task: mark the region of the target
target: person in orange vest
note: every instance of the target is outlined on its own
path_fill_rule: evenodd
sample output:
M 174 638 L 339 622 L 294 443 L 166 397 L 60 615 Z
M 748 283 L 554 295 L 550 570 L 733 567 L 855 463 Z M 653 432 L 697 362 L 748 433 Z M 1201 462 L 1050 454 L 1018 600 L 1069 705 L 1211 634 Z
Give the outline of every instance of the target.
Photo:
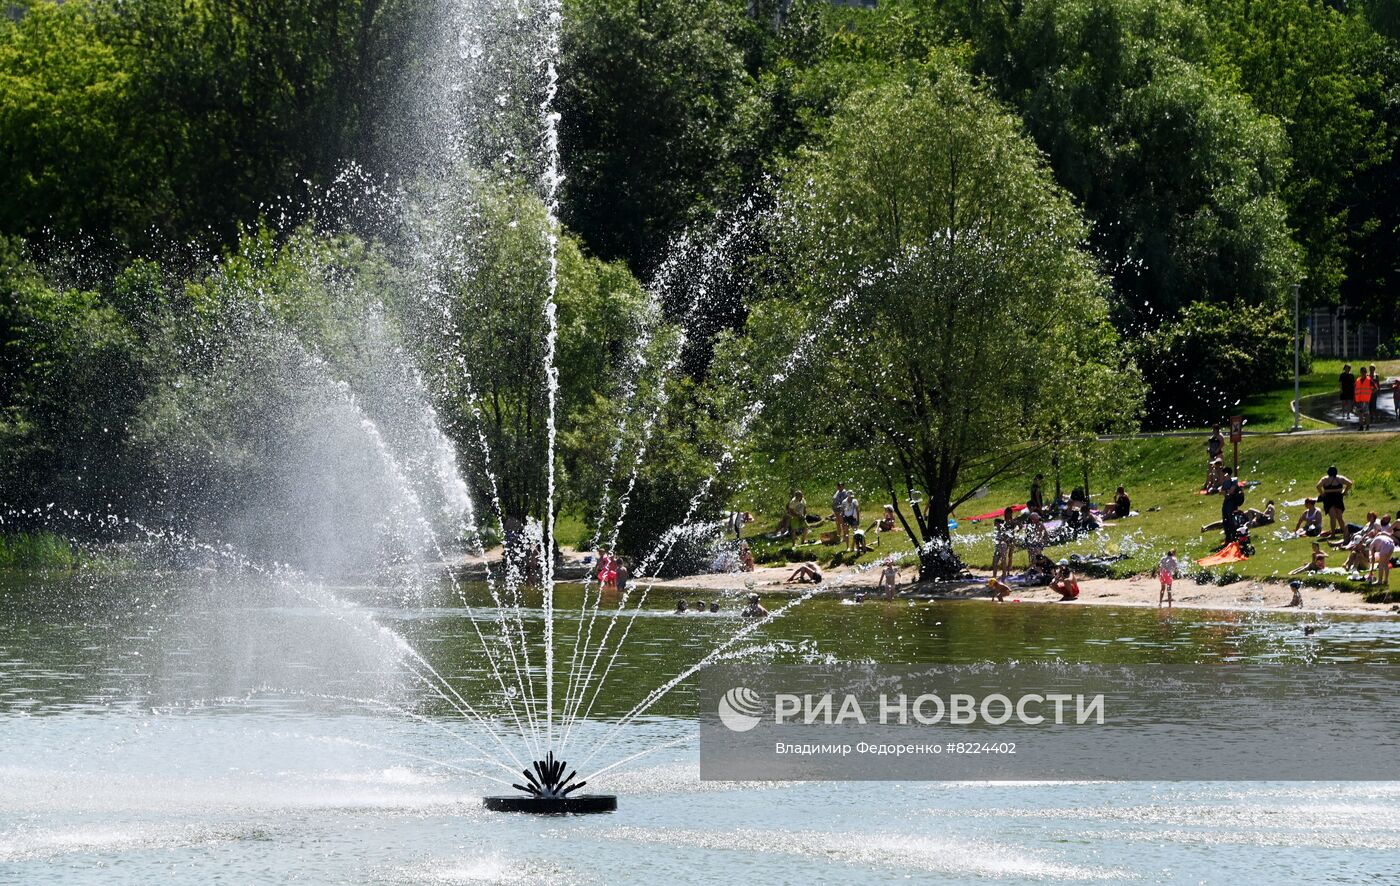
M 1362 431 L 1367 430 L 1371 423 L 1371 407 L 1372 395 L 1375 390 L 1376 383 L 1375 379 L 1367 368 L 1363 367 L 1355 383 L 1355 402 L 1359 425 L 1358 429 Z

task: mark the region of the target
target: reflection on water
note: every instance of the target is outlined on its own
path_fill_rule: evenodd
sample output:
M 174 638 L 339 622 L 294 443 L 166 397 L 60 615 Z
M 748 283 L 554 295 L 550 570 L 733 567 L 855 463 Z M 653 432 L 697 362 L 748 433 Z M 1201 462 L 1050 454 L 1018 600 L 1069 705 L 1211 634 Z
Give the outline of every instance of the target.
M 340 882 L 722 882 L 881 882 L 898 877 L 925 882 L 1377 882 L 1394 873 L 1400 842 L 1400 784 L 716 784 L 699 782 L 693 743 L 667 749 L 605 777 L 603 787 L 624 795 L 616 815 L 555 821 L 482 813 L 478 798 L 498 786 L 465 770 L 493 772 L 468 743 L 486 739 L 409 674 L 363 615 L 402 634 L 469 700 L 500 703 L 464 612 L 445 591 L 423 608 L 401 608 L 397 588 L 368 585 L 330 589 L 358 607 L 322 607 L 264 581 L 211 574 L 4 581 L 0 595 L 0 882 Z M 755 661 L 955 662 L 1060 658 L 1092 662 L 1400 661 L 1400 624 L 1378 619 L 957 603 L 844 605 L 813 599 L 749 638 L 738 653 Z M 741 622 L 732 613 L 674 616 L 672 595 L 658 595 L 635 625 L 594 710 L 602 718 L 620 716 L 652 689 L 732 635 Z M 626 732 L 614 752 L 620 757 L 695 733 L 693 696 L 684 684 Z M 564 588 L 559 637 L 572 641 L 578 590 Z M 584 747 L 606 731 L 607 723 L 586 723 L 577 741 Z M 1316 753 L 1290 746 L 1283 732 L 1266 754 Z M 558 666 L 566 680 L 570 657 L 565 647 Z

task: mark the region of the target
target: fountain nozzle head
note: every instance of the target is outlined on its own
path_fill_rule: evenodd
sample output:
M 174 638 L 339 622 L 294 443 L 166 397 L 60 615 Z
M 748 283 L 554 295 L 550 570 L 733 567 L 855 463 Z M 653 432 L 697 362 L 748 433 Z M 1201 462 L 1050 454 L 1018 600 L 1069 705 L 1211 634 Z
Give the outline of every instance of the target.
M 533 761 L 531 768 L 521 771 L 527 783 L 511 785 L 525 795 L 489 796 L 484 798 L 484 805 L 493 811 L 539 813 L 549 814 L 610 812 L 616 810 L 616 797 L 612 795 L 582 795 L 573 793 L 586 785 L 586 781 L 575 781 L 577 770 L 569 770 L 566 776 L 567 763 L 555 759 L 552 750 L 544 759 Z
M 532 765 L 533 773 L 529 769 L 522 771 L 529 785 L 513 784 L 512 787 L 525 792 L 533 797 L 549 799 L 563 798 L 572 792 L 586 785 L 585 781 L 573 782 L 577 771 L 570 771 L 566 777 L 562 775 L 567 764 L 562 761 L 556 761 L 551 750 L 544 760 L 536 760 Z

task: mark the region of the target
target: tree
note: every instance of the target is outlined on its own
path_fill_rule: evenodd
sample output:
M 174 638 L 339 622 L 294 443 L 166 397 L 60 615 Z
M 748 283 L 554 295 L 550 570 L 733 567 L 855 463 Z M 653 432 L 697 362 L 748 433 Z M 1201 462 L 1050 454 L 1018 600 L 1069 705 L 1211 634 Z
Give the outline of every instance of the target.
M 794 300 L 776 298 L 756 308 L 748 335 L 754 352 L 790 362 L 814 357 L 814 373 L 794 372 L 776 399 L 773 423 L 780 439 L 811 450 L 815 463 L 858 469 L 888 492 L 911 539 L 921 546 L 921 571 L 926 577 L 945 576 L 959 568 L 948 542 L 948 516 L 982 484 L 1047 446 L 1049 433 L 1132 423 L 1141 397 L 1134 369 L 1119 365 L 1116 335 L 1107 320 L 1106 284 L 1085 248 L 1085 223 L 1015 119 L 955 68 L 945 67 L 855 93 L 842 104 L 821 150 L 806 151 L 786 181 L 782 246 L 793 259 Z M 1108 391 L 1107 404 L 1077 395 L 1081 388 Z M 927 495 L 927 510 L 904 507 L 919 491 Z M 817 335 L 809 353 L 793 328 Z
M 1279 385 L 1293 377 L 1293 317 L 1290 309 L 1261 306 L 1229 306 L 1201 302 L 1188 306 L 1176 321 L 1164 325 L 1142 340 L 1140 360 L 1155 391 L 1153 414 L 1162 427 L 1197 426 L 1224 418 L 1244 396 Z
M 563 160 L 569 177 L 565 184 L 566 220 L 603 259 L 626 259 L 636 274 L 647 277 L 659 263 L 667 241 L 700 208 L 734 186 L 739 173 L 734 164 L 735 136 L 748 82 L 741 50 L 727 38 L 746 26 L 741 4 L 710 0 L 607 0 L 570 4 L 566 18 L 564 76 L 560 90 Z
M 0 502 L 15 508 L 51 504 L 83 512 L 110 507 L 140 487 L 138 457 L 122 445 L 130 419 L 148 384 L 144 350 L 135 331 L 98 292 L 51 285 L 25 258 L 18 242 L 0 239 Z
M 1030 3 L 1013 25 L 1014 56 L 1020 68 L 1001 87 L 1023 113 L 1029 130 L 1048 155 L 1059 181 L 1080 199 L 1093 225 L 1092 241 L 1114 278 L 1120 326 L 1150 330 L 1196 300 L 1278 304 L 1297 275 L 1296 249 L 1290 237 L 1283 191 L 1289 166 L 1288 142 L 1278 121 L 1260 114 L 1245 96 L 1212 80 L 1206 69 L 1206 31 L 1200 15 L 1171 0 L 1074 0 Z
M 399 309 L 429 377 L 448 431 L 456 443 L 479 501 L 500 500 L 499 519 L 545 519 L 548 394 L 545 301 L 548 296 L 549 264 L 544 235 L 547 223 L 543 203 L 521 183 L 502 183 L 469 171 L 459 182 L 460 197 L 441 207 L 447 216 L 434 228 L 448 233 L 430 247 L 435 252 L 415 290 L 427 298 L 399 297 Z M 638 283 L 621 263 L 605 263 L 585 255 L 571 235 L 559 239 L 556 360 L 560 382 L 555 412 L 558 427 L 567 430 L 567 419 L 612 392 L 617 372 L 637 336 L 646 301 Z
M 1310 302 L 1335 303 L 1345 280 L 1359 275 L 1357 249 L 1383 209 L 1366 201 L 1353 182 L 1393 149 L 1393 135 L 1387 133 L 1382 110 L 1388 103 L 1378 62 L 1383 44 L 1363 15 L 1317 0 L 1280 0 L 1262 4 L 1245 0 L 1212 0 L 1199 5 L 1210 21 L 1211 65 L 1219 77 L 1249 95 L 1258 109 L 1281 120 L 1289 140 L 1291 162 L 1284 191 L 1291 225 L 1303 250 L 1304 298 Z

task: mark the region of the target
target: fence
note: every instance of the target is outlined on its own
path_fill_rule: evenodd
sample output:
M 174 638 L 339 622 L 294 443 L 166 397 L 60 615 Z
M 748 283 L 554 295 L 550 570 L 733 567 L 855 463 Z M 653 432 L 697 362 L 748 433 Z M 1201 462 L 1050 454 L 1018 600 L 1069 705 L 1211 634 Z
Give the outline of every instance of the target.
M 1326 308 L 1314 308 L 1308 319 L 1308 327 L 1310 352 L 1314 357 L 1337 358 L 1367 358 L 1376 356 L 1378 347 L 1388 339 L 1381 327 L 1374 323 L 1348 321 L 1347 310 L 1344 306 L 1336 309 Z

